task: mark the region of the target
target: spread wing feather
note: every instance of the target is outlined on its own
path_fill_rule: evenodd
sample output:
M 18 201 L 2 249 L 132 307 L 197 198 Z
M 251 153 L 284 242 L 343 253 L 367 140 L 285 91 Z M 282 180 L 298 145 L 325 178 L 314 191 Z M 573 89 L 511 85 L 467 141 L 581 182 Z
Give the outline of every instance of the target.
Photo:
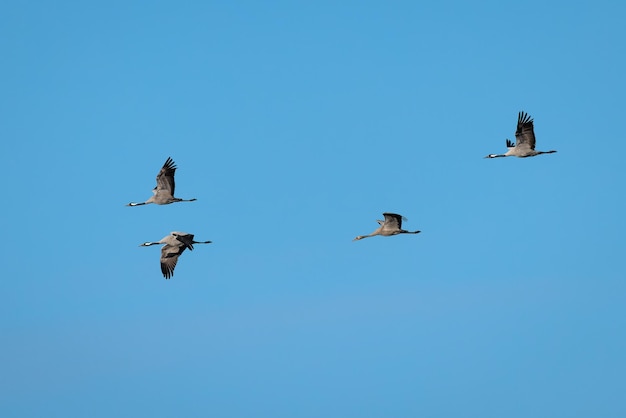
M 177 168 L 170 156 L 168 158 L 156 177 L 157 186 L 156 188 L 157 193 L 169 193 L 170 196 L 174 196 L 175 190 L 175 182 L 174 177 L 176 169 Z
M 177 233 L 175 237 L 180 242 L 191 251 L 195 248 L 193 248 L 194 234 L 182 233 L 181 233 Z
M 402 221 L 407 219 L 402 216 L 402 215 L 391 213 L 383 213 L 384 217 L 385 217 L 384 226 L 385 229 L 396 230 L 402 229 Z
M 164 245 L 161 250 L 161 256 L 160 260 L 161 264 L 161 270 L 165 278 L 168 279 L 172 277 L 179 257 L 184 251 L 187 247 L 181 243 L 181 245 L 175 246 L 168 244 Z
M 517 129 L 515 134 L 516 138 L 516 146 L 521 146 L 519 145 L 525 144 L 534 150 L 535 148 L 535 139 L 533 119 L 525 112 L 519 112 L 518 117 Z

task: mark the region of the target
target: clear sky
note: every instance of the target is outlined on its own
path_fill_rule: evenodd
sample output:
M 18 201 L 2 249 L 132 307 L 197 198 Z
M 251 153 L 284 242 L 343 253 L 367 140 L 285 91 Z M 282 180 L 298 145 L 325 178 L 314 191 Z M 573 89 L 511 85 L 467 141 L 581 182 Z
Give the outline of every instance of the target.
M 59 1 L 4 2 L 0 8 L 0 133 L 4 170 L 2 217 L 0 323 L 0 416 L 5 417 L 404 417 L 483 418 L 626 417 L 626 325 L 624 151 L 626 3 L 619 1 L 429 1 L 175 1 Z M 183 254 L 171 281 L 161 277 L 158 247 L 139 248 L 141 242 L 159 240 L 171 231 L 186 231 L 212 243 Z M 506 152 L 505 138 L 513 138 L 520 109 L 534 117 L 538 150 L 558 149 L 558 153 L 530 158 L 483 159 L 486 154 Z M 198 201 L 162 206 L 125 207 L 150 196 L 157 172 L 169 155 L 178 164 L 176 195 Z M 351 241 L 355 236 L 372 232 L 386 210 L 407 216 L 406 229 L 422 229 L 422 234 Z

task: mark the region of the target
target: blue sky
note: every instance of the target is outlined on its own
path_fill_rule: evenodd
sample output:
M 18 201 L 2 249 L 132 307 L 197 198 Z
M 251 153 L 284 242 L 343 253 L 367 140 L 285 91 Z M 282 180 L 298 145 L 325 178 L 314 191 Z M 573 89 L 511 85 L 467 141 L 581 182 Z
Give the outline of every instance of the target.
M 120 2 L 27 1 L 0 5 L 1 125 L 5 171 L 2 256 L 0 411 L 4 417 L 251 417 L 624 417 L 626 322 L 624 251 L 624 139 L 625 7 L 621 2 L 300 2 Z M 214 241 L 182 256 L 171 281 L 160 276 L 158 247 L 138 248 L 175 230 L 195 233 L 196 239 Z M 505 138 L 513 138 L 520 109 L 534 117 L 538 149 L 559 152 L 530 159 L 484 159 L 485 154 L 505 152 Z M 198 201 L 164 206 L 125 207 L 125 203 L 148 199 L 158 170 L 169 155 L 178 164 L 176 195 Z M 406 228 L 422 234 L 352 241 L 355 236 L 373 231 L 385 210 L 407 216 Z

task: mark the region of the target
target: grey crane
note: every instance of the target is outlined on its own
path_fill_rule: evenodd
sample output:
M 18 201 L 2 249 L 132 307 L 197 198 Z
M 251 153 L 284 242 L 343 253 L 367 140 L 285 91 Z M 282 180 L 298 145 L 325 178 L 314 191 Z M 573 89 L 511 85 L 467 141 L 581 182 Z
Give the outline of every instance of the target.
M 535 151 L 535 139 L 533 119 L 526 113 L 521 110 L 518 115 L 517 128 L 515 134 L 516 138 L 516 142 L 515 144 L 507 138 L 506 143 L 508 150 L 505 154 L 489 154 L 484 158 L 492 158 L 514 156 L 522 158 L 536 156 L 536 155 L 553 153 L 557 152 L 556 150 L 544 151 Z
M 361 239 L 378 235 L 387 236 L 391 236 L 401 234 L 416 234 L 422 232 L 418 230 L 416 231 L 409 231 L 401 229 L 402 227 L 402 221 L 407 219 L 401 215 L 392 213 L 383 213 L 384 220 L 377 220 L 380 227 L 370 234 L 368 235 L 357 236 L 354 240 L 361 240 Z
M 163 205 L 178 202 L 186 202 L 195 201 L 195 198 L 186 200 L 174 197 L 175 185 L 174 175 L 177 168 L 171 157 L 168 157 L 166 161 L 156 177 L 157 186 L 153 190 L 153 195 L 146 202 L 132 202 L 126 205 L 129 206 L 138 206 L 153 203 Z
M 191 251 L 194 249 L 192 244 L 208 244 L 212 241 L 195 241 L 193 234 L 182 232 L 171 232 L 171 233 L 157 242 L 144 242 L 139 246 L 148 246 L 165 244 L 161 249 L 160 265 L 163 275 L 166 279 L 170 279 L 174 273 L 174 269 L 180 256 L 187 248 Z

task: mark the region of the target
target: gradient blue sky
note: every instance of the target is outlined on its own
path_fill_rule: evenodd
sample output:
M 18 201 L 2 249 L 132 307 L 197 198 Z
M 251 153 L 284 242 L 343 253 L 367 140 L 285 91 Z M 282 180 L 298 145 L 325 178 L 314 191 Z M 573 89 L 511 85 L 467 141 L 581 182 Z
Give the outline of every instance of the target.
M 624 151 L 626 5 L 622 2 L 321 1 L 310 2 L 202 1 L 4 2 L 0 8 L 0 113 L 4 171 L 1 258 L 2 263 L 0 413 L 4 417 L 535 417 L 626 417 L 626 327 Z M 138 248 L 140 242 L 158 240 L 175 229 L 215 243 L 184 254 L 171 281 L 162 279 L 158 247 Z M 558 153 L 529 159 L 482 159 L 486 154 L 506 151 L 504 138 L 513 138 L 519 110 L 534 116 L 538 150 L 558 149 Z M 177 162 L 177 195 L 199 201 L 166 206 L 124 207 L 127 202 L 148 199 L 158 170 L 169 155 Z M 370 233 L 385 210 L 406 215 L 406 229 L 422 229 L 422 234 L 351 242 L 356 235 Z

